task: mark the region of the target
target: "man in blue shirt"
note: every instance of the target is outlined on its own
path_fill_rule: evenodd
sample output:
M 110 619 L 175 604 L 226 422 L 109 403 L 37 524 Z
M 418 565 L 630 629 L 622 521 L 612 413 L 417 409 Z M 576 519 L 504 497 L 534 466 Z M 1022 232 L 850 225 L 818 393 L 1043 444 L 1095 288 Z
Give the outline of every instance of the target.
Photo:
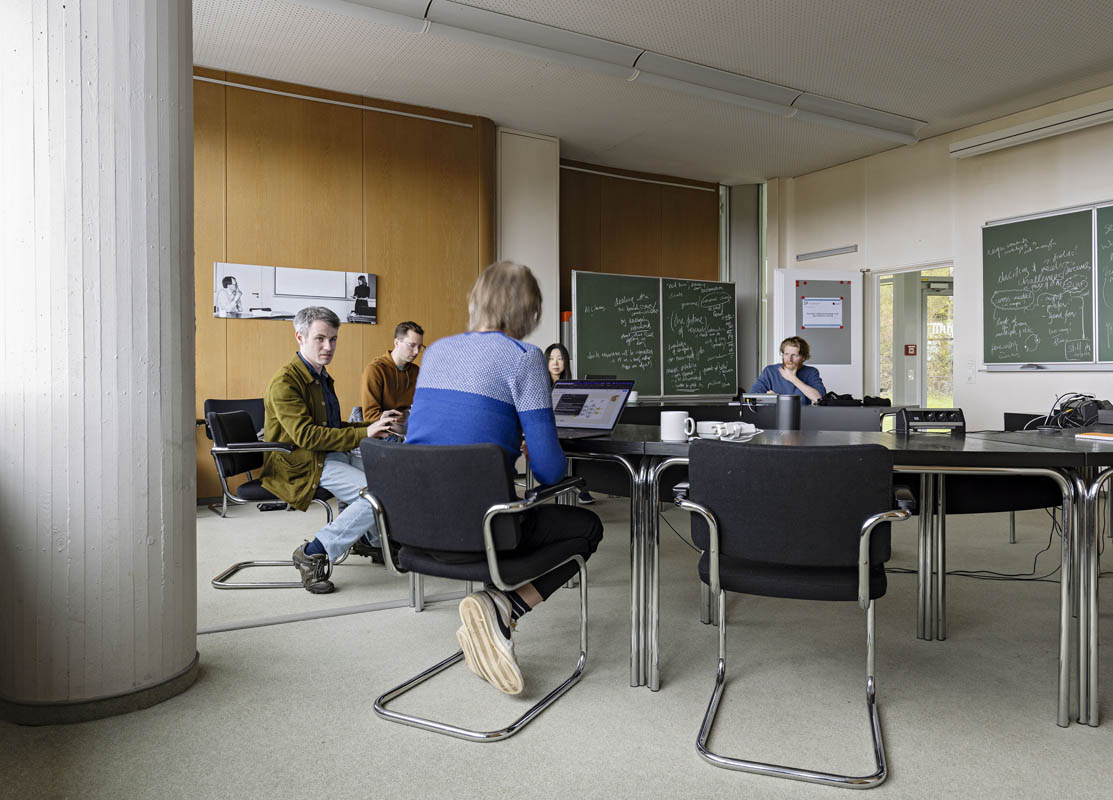
M 767 365 L 751 388 L 750 393 L 761 393 L 798 395 L 802 396 L 802 404 L 807 405 L 818 401 L 827 393 L 818 370 L 804 364 L 810 357 L 810 349 L 807 341 L 796 335 L 783 340 L 780 345 L 782 363 Z

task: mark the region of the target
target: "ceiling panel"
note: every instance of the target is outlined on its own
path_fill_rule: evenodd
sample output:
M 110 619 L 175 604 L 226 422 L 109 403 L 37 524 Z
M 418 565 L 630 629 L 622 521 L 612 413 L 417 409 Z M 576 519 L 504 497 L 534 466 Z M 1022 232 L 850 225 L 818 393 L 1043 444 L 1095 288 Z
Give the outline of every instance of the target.
M 594 71 L 540 55 L 434 33 L 415 33 L 372 11 L 344 0 L 194 0 L 194 52 L 197 65 L 488 117 L 500 124 L 560 137 L 564 156 L 594 163 L 729 183 L 797 175 L 890 149 L 894 144 L 871 136 L 779 117 Z M 543 0 L 467 0 L 469 5 L 644 49 L 817 94 L 927 121 L 920 137 L 947 131 L 1113 83 L 1113 17 L 1107 0 L 1009 0 L 844 0 L 834 3 L 811 0 Z M 357 0 L 366 5 L 420 15 L 421 1 Z

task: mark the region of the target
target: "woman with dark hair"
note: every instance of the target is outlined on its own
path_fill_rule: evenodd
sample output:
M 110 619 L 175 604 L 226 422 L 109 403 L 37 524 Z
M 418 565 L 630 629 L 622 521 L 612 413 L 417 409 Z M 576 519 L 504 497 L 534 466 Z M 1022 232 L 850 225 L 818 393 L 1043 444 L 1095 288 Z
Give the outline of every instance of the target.
M 556 380 L 562 379 L 566 379 L 570 377 L 570 359 L 568 351 L 563 344 L 558 343 L 554 343 L 545 348 L 544 355 L 550 377 L 550 383 L 555 383 Z
M 562 343 L 554 343 L 545 348 L 544 355 L 550 379 L 550 384 L 554 384 L 557 380 L 570 378 L 570 359 L 568 351 Z M 593 504 L 595 500 L 587 489 L 583 489 L 578 496 L 578 502 L 587 505 Z

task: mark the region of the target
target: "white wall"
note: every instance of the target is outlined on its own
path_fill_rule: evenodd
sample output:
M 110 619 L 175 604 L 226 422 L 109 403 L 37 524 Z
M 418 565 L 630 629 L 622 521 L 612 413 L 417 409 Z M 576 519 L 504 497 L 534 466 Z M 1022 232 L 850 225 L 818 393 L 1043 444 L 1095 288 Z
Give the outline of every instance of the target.
M 954 351 L 955 404 L 963 408 L 970 428 L 1001 428 L 1003 411 L 1046 411 L 1057 395 L 1067 391 L 1089 392 L 1113 400 L 1113 374 L 1107 372 L 987 373 L 982 367 L 981 227 L 989 221 L 1113 199 L 1113 123 L 959 161 L 948 157 L 950 142 L 1113 98 L 1113 87 L 1109 87 L 816 173 L 770 182 L 767 236 L 769 260 L 767 270 L 796 266 L 795 254 L 857 243 L 859 252 L 806 262 L 808 269 L 886 269 L 954 261 L 955 346 Z M 975 367 L 972 383 L 967 382 L 971 361 Z
M 542 318 L 538 327 L 526 340 L 542 348 L 559 339 L 559 139 L 499 127 L 497 135 L 498 186 L 497 191 L 498 217 L 498 260 L 509 260 L 528 265 L 541 285 L 543 300 Z

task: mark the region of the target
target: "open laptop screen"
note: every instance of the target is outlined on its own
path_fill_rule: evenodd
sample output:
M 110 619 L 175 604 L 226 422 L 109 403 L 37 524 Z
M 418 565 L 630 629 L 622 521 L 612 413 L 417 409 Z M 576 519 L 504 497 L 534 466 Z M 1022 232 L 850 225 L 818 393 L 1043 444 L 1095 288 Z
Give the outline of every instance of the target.
M 590 430 L 611 431 L 616 424 L 634 384 L 632 380 L 558 380 L 552 387 L 552 402 L 557 428 L 570 428 Z

